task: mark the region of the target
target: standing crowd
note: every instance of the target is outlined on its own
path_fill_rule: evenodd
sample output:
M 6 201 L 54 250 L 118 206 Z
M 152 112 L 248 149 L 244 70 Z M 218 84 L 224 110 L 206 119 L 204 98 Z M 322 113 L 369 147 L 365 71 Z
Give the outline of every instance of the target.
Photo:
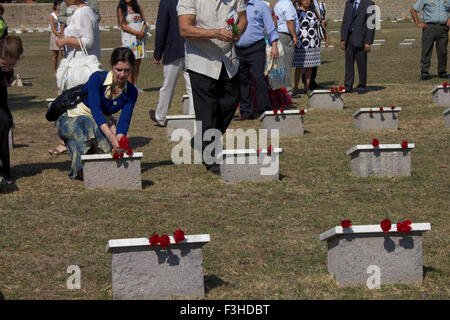
M 217 129 L 224 134 L 239 107 L 239 121 L 252 119 L 263 112 L 292 104 L 291 97 L 322 87 L 315 81 L 321 61 L 320 49 L 322 41 L 326 48 L 329 44 L 325 2 L 317 0 L 278 0 L 272 8 L 271 2 L 260 0 L 160 0 L 156 25 L 153 62 L 163 68 L 163 84 L 160 90 L 157 108 L 149 110 L 150 117 L 158 127 L 164 127 L 178 77 L 182 72 L 185 80 L 190 112 L 202 123 L 202 134 L 209 129 Z M 56 118 L 55 124 L 61 143 L 49 153 L 57 155 L 68 151 L 72 159 L 70 178 L 84 179 L 80 156 L 87 153 L 122 151 L 119 143 L 127 134 L 138 95 L 144 92 L 137 86 L 141 61 L 146 58 L 145 42 L 150 38 L 149 29 L 143 10 L 136 0 L 120 0 L 117 7 L 117 21 L 121 31 L 121 47 L 114 50 L 111 57 L 111 71 L 98 71 L 91 74 L 88 81 L 80 85 L 76 107 L 68 109 L 63 105 L 54 105 L 63 110 Z M 48 20 L 51 31 L 50 45 L 54 75 L 58 77 L 58 58 L 94 57 L 100 62 L 100 40 L 99 25 L 101 18 L 96 0 L 55 0 Z M 344 84 L 346 92 L 356 91 L 360 93 L 367 91 L 367 55 L 374 41 L 375 29 L 368 24 L 374 4 L 371 0 L 346 0 L 340 35 L 341 49 L 345 51 L 345 75 Z M 421 81 L 428 79 L 432 48 L 435 42 L 438 55 L 438 75 L 446 79 L 448 32 L 450 24 L 448 0 L 417 0 L 411 11 L 415 24 L 423 29 Z M 9 160 L 8 133 L 14 124 L 7 103 L 7 87 L 13 79 L 12 70 L 23 51 L 21 38 L 8 35 L 2 6 L 0 12 L 0 174 L 1 184 L 13 184 Z M 266 64 L 268 60 L 277 61 L 285 70 L 284 88 L 271 88 L 267 75 Z M 203 161 L 207 170 L 218 172 L 218 164 Z M 61 87 L 61 96 L 78 88 L 75 85 Z M 353 89 L 355 61 L 358 68 L 359 84 Z M 201 146 L 192 146 L 202 152 L 209 142 L 203 141 Z M 420 11 L 424 12 L 422 23 L 417 16 Z M 121 114 L 118 120 L 112 116 L 120 110 Z M 290 82 L 292 69 L 294 68 L 294 83 Z

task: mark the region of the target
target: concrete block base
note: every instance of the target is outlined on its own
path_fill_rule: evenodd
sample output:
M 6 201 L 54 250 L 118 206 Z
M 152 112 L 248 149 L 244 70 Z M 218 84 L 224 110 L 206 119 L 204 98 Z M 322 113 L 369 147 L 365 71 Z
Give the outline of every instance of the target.
M 244 181 L 263 182 L 261 181 L 279 180 L 279 155 L 283 150 L 279 148 L 275 148 L 269 156 L 266 150 L 261 151 L 259 157 L 256 150 L 224 150 L 218 157 L 220 165 L 220 176 L 225 182 L 230 183 Z
M 343 110 L 344 105 L 343 96 L 341 93 L 332 93 L 328 90 L 314 90 L 309 95 L 309 102 L 310 108 L 315 109 L 338 110 Z
M 362 108 L 353 114 L 353 116 L 355 119 L 355 127 L 360 130 L 384 130 L 389 129 L 394 130 L 398 130 L 398 113 L 402 108 L 396 108 L 393 110 L 390 108 L 384 108 L 382 113 L 379 108 Z
M 444 116 L 445 126 L 448 128 L 450 128 L 450 108 L 449 108 L 444 111 Z
M 113 298 L 119 300 L 127 299 L 134 300 L 168 299 L 173 298 L 203 298 L 205 294 L 203 269 L 203 265 L 202 246 L 210 241 L 209 235 L 189 235 L 181 243 L 176 244 L 171 236 L 171 246 L 164 248 L 158 246 L 150 246 L 148 238 L 109 240 L 105 251 L 112 253 L 112 282 Z
M 166 119 L 166 133 L 169 140 L 170 141 L 171 141 L 171 137 L 174 130 L 179 129 L 184 129 L 188 130 L 192 138 L 194 136 L 195 130 L 195 115 L 178 115 L 176 116 L 167 116 Z
M 84 155 L 80 157 L 83 165 L 83 171 L 84 185 L 86 189 L 121 189 L 138 190 L 142 189 L 141 168 L 141 163 L 140 159 L 143 157 L 142 153 L 134 153 L 130 156 L 124 155 L 124 158 L 117 160 L 112 159 L 112 155 L 108 154 L 104 154 Z
M 411 176 L 411 149 L 414 148 L 414 144 L 408 144 L 408 148 L 403 149 L 399 143 L 398 145 L 381 145 L 375 148 L 371 145 L 358 145 L 347 152 L 347 155 L 351 155 L 351 172 L 353 176 L 362 177 L 375 176 L 382 177 Z
M 189 115 L 189 96 L 187 95 L 183 95 L 181 101 L 182 107 L 182 111 L 184 115 Z
M 431 92 L 431 93 L 433 97 L 433 103 L 439 106 L 447 107 L 450 106 L 450 87 L 445 88 L 444 89 L 442 85 L 435 87 Z
M 300 115 L 300 110 L 287 110 L 282 113 L 278 111 L 276 115 L 273 111 L 267 111 L 262 114 L 260 118 L 262 122 L 263 129 L 267 129 L 269 133 L 271 129 L 279 129 L 279 136 L 304 135 L 304 119 L 303 115 Z M 304 112 L 306 113 L 306 109 Z
M 407 233 L 398 233 L 394 224 L 390 232 L 384 234 L 379 225 L 354 226 L 349 228 L 335 227 L 320 236 L 320 240 L 326 240 L 328 247 L 328 272 L 334 275 L 340 287 L 367 285 L 367 280 L 373 273 L 369 267 L 374 266 L 379 267 L 380 285 L 393 284 L 408 284 L 421 285 L 423 280 L 423 264 L 422 260 L 423 254 L 423 232 L 432 229 L 429 223 L 412 224 L 412 231 Z

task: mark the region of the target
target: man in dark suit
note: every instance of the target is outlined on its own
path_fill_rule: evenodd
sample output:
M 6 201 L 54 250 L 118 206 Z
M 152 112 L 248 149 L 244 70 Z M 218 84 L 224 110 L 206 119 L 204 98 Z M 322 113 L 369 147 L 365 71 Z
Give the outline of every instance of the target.
M 375 33 L 375 25 L 369 27 L 367 21 L 375 11 L 370 7 L 375 4 L 370 0 L 349 0 L 346 2 L 343 20 L 341 28 L 341 47 L 345 52 L 345 76 L 344 85 L 347 92 L 351 91 L 353 87 L 354 77 L 354 67 L 355 59 L 358 67 L 359 83 L 356 89 L 360 93 L 365 92 L 367 83 L 367 53 L 370 52 L 374 39 Z
M 173 96 L 178 77 L 182 71 L 185 79 L 187 92 L 189 97 L 189 113 L 194 114 L 193 101 L 189 75 L 185 70 L 185 53 L 184 40 L 180 35 L 177 11 L 178 0 L 161 0 L 159 7 L 156 28 L 154 59 L 154 64 L 159 64 L 162 58 L 164 80 L 163 85 L 160 90 L 158 105 L 156 111 L 152 109 L 149 112 L 150 117 L 157 125 L 161 127 L 165 126 L 165 121 Z

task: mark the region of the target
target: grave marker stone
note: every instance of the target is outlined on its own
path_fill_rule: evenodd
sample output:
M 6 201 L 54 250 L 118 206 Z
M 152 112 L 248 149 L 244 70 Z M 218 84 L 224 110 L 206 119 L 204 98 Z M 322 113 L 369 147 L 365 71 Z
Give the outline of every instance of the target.
M 308 94 L 309 98 L 309 102 L 310 108 L 315 109 L 338 110 L 343 110 L 344 105 L 343 94 L 339 93 L 340 92 L 331 93 L 330 90 L 314 90 Z
M 433 103 L 439 105 L 437 106 L 442 106 L 447 107 L 445 106 L 450 106 L 450 86 L 446 87 L 445 89 L 443 85 L 437 85 L 431 92 L 431 93 L 433 97 Z
M 397 107 L 393 108 L 384 107 L 382 112 L 379 108 L 361 108 L 352 115 L 355 119 L 355 127 L 360 130 L 378 130 L 393 129 L 398 130 L 398 114 L 401 108 Z
M 269 133 L 271 129 L 279 129 L 279 136 L 304 135 L 304 118 L 300 110 L 285 110 L 282 112 L 278 110 L 276 115 L 274 111 L 265 111 L 259 118 L 262 123 L 263 129 L 267 129 Z M 306 113 L 307 111 L 303 109 L 303 113 Z

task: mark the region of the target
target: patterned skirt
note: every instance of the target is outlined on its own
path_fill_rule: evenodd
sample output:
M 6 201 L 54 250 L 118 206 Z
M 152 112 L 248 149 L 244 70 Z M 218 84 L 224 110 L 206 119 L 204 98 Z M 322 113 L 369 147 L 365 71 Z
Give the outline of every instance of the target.
M 320 46 L 318 47 L 310 48 L 296 47 L 294 51 L 294 54 L 292 67 L 297 68 L 307 68 L 320 66 L 321 62 L 320 51 Z
M 81 164 L 81 156 L 85 154 L 92 148 L 99 149 L 105 153 L 111 153 L 112 147 L 110 143 L 96 123 L 93 117 L 83 115 L 74 117 L 68 117 L 66 112 L 56 122 L 56 124 L 59 137 L 64 141 L 72 160 L 69 176 L 72 180 L 77 176 L 77 172 L 83 168 Z

